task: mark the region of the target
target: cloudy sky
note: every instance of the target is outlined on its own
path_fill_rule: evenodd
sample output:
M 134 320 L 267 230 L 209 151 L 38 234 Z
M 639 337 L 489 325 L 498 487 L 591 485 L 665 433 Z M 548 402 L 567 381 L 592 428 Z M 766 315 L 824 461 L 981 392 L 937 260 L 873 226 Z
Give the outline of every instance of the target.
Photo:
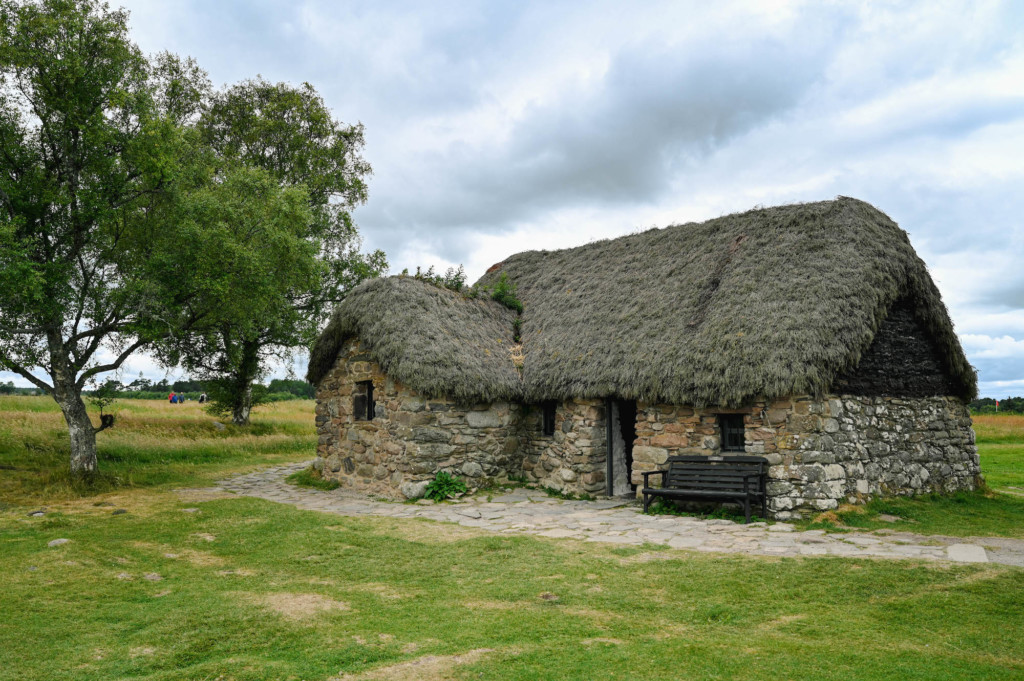
M 490 265 L 520 250 L 572 246 L 649 227 L 702 220 L 754 207 L 846 195 L 872 202 L 906 229 L 944 295 L 968 356 L 980 373 L 982 395 L 997 397 L 1024 393 L 1024 2 L 827 3 L 821 2 L 496 2 L 345 2 L 321 0 L 126 0 L 134 38 L 147 53 L 165 50 L 195 57 L 219 86 L 259 74 L 272 81 L 312 82 L 341 121 L 366 125 L 366 157 L 374 167 L 369 202 L 355 213 L 367 247 L 385 249 L 393 269 L 464 264 L 472 281 Z M 163 376 L 146 358 L 138 358 L 123 373 Z

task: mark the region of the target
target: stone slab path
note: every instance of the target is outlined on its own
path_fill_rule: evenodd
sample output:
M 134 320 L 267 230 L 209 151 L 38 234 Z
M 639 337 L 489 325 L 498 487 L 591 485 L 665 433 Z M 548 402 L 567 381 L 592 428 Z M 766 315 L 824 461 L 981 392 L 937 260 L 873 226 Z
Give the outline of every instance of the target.
M 504 494 L 472 497 L 453 503 L 435 504 L 425 499 L 415 504 L 375 501 L 359 493 L 336 490 L 329 492 L 286 484 L 284 477 L 309 466 L 309 462 L 282 466 L 234 477 L 220 483 L 221 490 L 293 505 L 299 508 L 350 516 L 368 515 L 401 518 L 426 518 L 499 533 L 528 533 L 540 536 L 629 545 L 658 544 L 694 551 L 784 556 L 808 556 L 825 555 L 895 559 L 916 559 L 976 563 L 993 562 L 1024 567 L 1024 540 L 990 537 L 947 537 L 880 530 L 873 533 L 827 534 L 822 530 L 799 531 L 787 523 L 751 523 L 746 525 L 728 520 L 642 514 L 637 506 L 621 500 L 569 501 L 554 499 L 539 490 L 515 489 Z

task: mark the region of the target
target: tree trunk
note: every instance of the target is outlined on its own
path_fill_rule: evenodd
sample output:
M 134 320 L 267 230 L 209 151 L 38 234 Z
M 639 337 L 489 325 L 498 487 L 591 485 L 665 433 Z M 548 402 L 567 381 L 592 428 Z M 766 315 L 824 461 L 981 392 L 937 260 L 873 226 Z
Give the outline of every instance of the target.
M 233 424 L 241 426 L 248 425 L 251 408 L 251 399 L 252 391 L 251 384 L 240 389 L 236 394 L 232 410 L 232 420 Z
M 252 384 L 259 372 L 259 345 L 254 341 L 244 341 L 242 345 L 242 352 L 240 364 L 235 378 L 234 403 L 232 409 L 232 420 L 235 425 L 244 426 L 249 424 L 249 419 L 252 406 Z
M 55 391 L 54 396 L 62 411 L 69 430 L 71 448 L 70 459 L 70 470 L 73 476 L 87 476 L 97 472 L 96 431 L 87 412 L 86 407 L 77 391 L 72 388 L 70 391 Z
M 89 417 L 72 369 L 61 339 L 57 334 L 53 333 L 47 335 L 50 352 L 51 375 L 54 399 L 60 407 L 68 427 L 70 439 L 70 471 L 73 476 L 88 476 L 97 473 L 96 431 Z

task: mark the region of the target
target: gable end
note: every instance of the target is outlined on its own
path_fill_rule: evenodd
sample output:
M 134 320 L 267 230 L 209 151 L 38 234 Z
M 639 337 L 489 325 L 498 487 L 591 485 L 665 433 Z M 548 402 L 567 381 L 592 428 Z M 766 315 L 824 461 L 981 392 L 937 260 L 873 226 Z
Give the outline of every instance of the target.
M 863 355 L 858 365 L 837 377 L 833 391 L 842 394 L 869 396 L 916 397 L 948 396 L 961 395 L 962 389 L 952 376 L 936 344 L 916 317 L 912 302 L 905 298 L 894 303 L 868 349 Z

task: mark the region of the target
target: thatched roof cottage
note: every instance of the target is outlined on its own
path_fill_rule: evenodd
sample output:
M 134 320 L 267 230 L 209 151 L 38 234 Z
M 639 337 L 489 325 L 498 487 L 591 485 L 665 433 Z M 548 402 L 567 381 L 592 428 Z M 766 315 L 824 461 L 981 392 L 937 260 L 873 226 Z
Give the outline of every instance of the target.
M 876 208 L 852 198 L 762 209 L 694 224 L 678 225 L 559 251 L 519 253 L 492 267 L 479 283 L 491 286 L 502 277 L 516 285 L 521 314 L 483 296 L 476 299 L 406 276 L 367 281 L 350 293 L 313 349 L 307 378 L 317 386 L 318 468 L 347 485 L 390 496 L 415 496 L 438 470 L 447 470 L 473 479 L 518 477 L 569 492 L 618 495 L 632 493 L 643 471 L 656 469 L 673 454 L 761 454 L 770 461 L 769 509 L 782 519 L 880 495 L 972 489 L 980 470 L 966 401 L 976 393 L 976 377 L 961 348 L 938 291 L 904 231 Z

